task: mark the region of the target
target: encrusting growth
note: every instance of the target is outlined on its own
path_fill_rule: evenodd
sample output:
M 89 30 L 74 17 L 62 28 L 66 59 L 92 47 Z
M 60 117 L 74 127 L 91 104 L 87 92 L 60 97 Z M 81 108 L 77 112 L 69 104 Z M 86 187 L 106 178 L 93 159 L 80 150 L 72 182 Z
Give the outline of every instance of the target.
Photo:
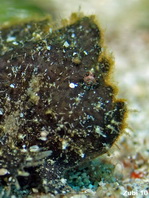
M 115 95 L 116 91 L 114 86 L 110 85 L 109 78 L 109 74 L 112 62 L 110 58 L 105 53 L 102 38 L 102 32 L 96 23 L 94 17 L 78 17 L 73 15 L 70 23 L 58 29 L 50 27 L 48 20 L 38 21 L 33 21 L 7 27 L 3 27 L 0 31 L 0 184 L 6 188 L 11 188 L 15 186 L 20 190 L 25 188 L 31 191 L 34 187 L 40 192 L 50 192 L 55 194 L 68 192 L 67 182 L 63 178 L 64 173 L 69 169 L 84 162 L 92 159 L 106 152 L 115 142 L 121 134 L 124 127 L 124 120 L 126 113 L 126 106 L 124 100 L 116 100 Z

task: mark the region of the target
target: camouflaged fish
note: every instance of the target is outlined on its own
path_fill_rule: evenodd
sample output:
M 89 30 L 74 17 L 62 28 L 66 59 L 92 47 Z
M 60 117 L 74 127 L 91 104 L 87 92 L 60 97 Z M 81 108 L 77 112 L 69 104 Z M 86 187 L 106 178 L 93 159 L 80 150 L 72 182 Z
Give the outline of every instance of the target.
M 126 113 L 126 106 L 124 100 L 118 100 L 115 98 L 116 88 L 112 85 L 110 85 L 109 76 L 112 63 L 111 58 L 107 56 L 104 49 L 102 32 L 95 21 L 94 16 L 88 17 L 73 17 L 70 23 L 60 28 L 52 27 L 48 20 L 24 22 L 24 23 L 1 28 L 0 33 L 0 184 L 6 188 L 15 186 L 19 189 L 27 188 L 28 189 L 36 188 L 39 192 L 66 193 L 69 189 L 63 174 L 69 169 L 94 158 L 108 151 L 121 134 L 124 127 L 124 120 Z

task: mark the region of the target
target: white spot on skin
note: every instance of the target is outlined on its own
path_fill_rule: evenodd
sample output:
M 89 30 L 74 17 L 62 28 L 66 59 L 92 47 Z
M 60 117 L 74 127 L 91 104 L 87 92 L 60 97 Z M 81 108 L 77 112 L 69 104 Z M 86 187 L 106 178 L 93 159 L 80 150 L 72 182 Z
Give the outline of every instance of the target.
M 83 153 L 83 152 L 80 148 L 79 152 L 79 156 L 80 154 L 81 158 L 84 158 L 85 157 L 85 153 Z
M 24 145 L 26 144 L 22 145 L 23 150 L 22 148 L 21 151 L 22 152 L 24 153 L 27 152 L 26 145 Z M 21 138 L 19 139 L 25 139 L 23 138 L 25 137 Z
M 101 109 L 101 107 L 102 103 L 98 102 L 98 104 L 96 106 L 97 109 Z
M 47 137 L 48 133 L 45 131 L 43 131 L 39 134 L 43 137 Z
M 80 97 L 76 97 L 75 100 L 76 103 L 78 103 L 82 100 L 81 99 Z
M 83 153 L 81 153 L 81 157 L 84 158 L 85 156 L 85 154 Z
M 3 168 L 1 168 L 0 171 L 0 176 L 2 176 L 8 174 L 9 172 L 7 169 Z
M 19 68 L 17 65 L 15 65 L 11 67 L 13 73 L 16 74 L 18 72 Z
M 26 158 L 26 161 L 30 162 L 31 160 L 32 162 L 33 158 L 29 156 L 29 157 Z
M 12 88 L 15 88 L 16 87 L 15 84 L 10 84 L 11 89 Z
M 41 135 L 39 138 L 40 140 L 45 141 L 47 140 L 47 135 L 49 134 L 45 131 L 43 131 L 39 134 Z
M 28 172 L 22 171 L 19 170 L 18 173 L 19 176 L 25 176 L 25 177 L 30 175 Z M 12 196 L 10 197 L 12 198 Z M 14 198 L 16 198 L 15 196 Z
M 68 46 L 69 48 L 69 44 L 66 40 L 63 45 L 63 46 L 67 48 Z
M 51 46 L 47 46 L 46 48 L 47 50 L 51 50 Z
M 120 132 L 116 130 L 112 125 L 108 124 L 107 127 L 107 128 L 111 130 L 110 133 L 113 134 L 118 134 Z
M 41 141 L 46 141 L 48 139 L 45 137 L 40 137 L 37 139 L 43 140 Z
M 67 183 L 67 179 L 62 178 L 61 181 L 64 185 L 65 184 Z
M 103 145 L 105 150 L 108 151 L 110 147 L 110 145 L 105 143 L 102 143 L 102 145 Z
M 74 37 L 76 36 L 73 32 L 71 36 L 72 38 L 76 38 Z
M 0 115 L 3 115 L 4 111 L 1 107 L 0 110 Z
M 68 144 L 69 143 L 65 140 L 63 140 L 62 143 L 62 149 L 65 150 L 67 148 Z
M 29 152 L 38 152 L 40 149 L 38 145 L 35 145 L 31 146 L 29 150 L 31 151 Z
M 74 83 L 70 83 L 69 86 L 70 88 L 74 88 L 78 86 L 78 85 Z
M 95 132 L 99 134 L 101 133 L 100 127 L 98 125 L 95 129 Z
M 26 134 L 20 134 L 22 133 L 18 134 L 18 138 L 22 140 L 24 140 L 24 139 L 26 136 Z M 25 152 L 27 151 L 26 146 L 27 145 L 22 145 L 22 148 L 24 148 L 20 151 Z
M 83 52 L 85 53 L 83 54 L 88 55 L 88 52 L 86 51 Z
M 34 40 L 38 40 L 41 39 L 41 35 L 37 33 L 33 32 L 33 34 L 32 35 Z
M 18 42 L 14 41 L 13 44 L 14 45 L 18 45 Z
M 73 56 L 77 55 L 77 52 L 73 52 Z
M 49 28 L 49 33 L 52 33 L 53 32 L 52 28 Z
M 23 113 L 20 113 L 20 116 L 21 118 L 25 116 L 24 115 Z
M 101 127 L 97 126 L 95 128 L 95 132 L 100 135 L 104 137 L 106 137 L 106 135 L 102 133 L 104 132 L 101 131 Z
M 10 42 L 17 40 L 16 39 L 16 37 L 12 36 L 8 36 L 7 40 L 5 41 Z

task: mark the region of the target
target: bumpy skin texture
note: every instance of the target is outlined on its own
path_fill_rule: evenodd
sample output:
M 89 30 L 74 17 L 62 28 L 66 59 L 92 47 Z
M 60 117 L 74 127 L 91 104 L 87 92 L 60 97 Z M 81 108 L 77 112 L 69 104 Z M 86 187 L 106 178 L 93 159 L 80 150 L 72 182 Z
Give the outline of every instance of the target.
M 39 22 L 32 22 L 7 28 L 1 29 L 0 58 L 0 173 L 1 177 L 0 180 L 3 185 L 14 184 L 17 179 L 20 186 L 28 185 L 28 188 L 36 187 L 38 190 L 55 193 L 67 192 L 62 178 L 65 171 L 70 168 L 100 155 L 108 150 L 120 135 L 126 110 L 126 106 L 123 100 L 117 101 L 114 95 L 114 88 L 107 83 L 107 75 L 110 69 L 110 60 L 104 55 L 101 42 L 101 32 L 92 17 L 84 17 L 77 20 L 72 24 L 56 30 L 52 31 L 47 21 Z

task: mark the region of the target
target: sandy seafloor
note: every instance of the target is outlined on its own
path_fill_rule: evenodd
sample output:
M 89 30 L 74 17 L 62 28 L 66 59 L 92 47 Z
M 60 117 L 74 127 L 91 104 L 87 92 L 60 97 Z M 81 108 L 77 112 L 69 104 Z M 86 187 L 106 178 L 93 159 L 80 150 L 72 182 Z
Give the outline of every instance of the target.
M 46 195 L 38 195 L 36 194 L 28 197 L 49 198 L 98 198 L 102 197 L 106 198 L 108 197 L 113 198 L 130 197 L 145 198 L 149 197 L 149 103 L 149 34 L 149 0 L 124 0 L 126 1 L 118 0 L 67 0 L 63 1 L 59 0 L 55 0 L 47 1 L 49 0 L 40 1 L 38 0 L 38 3 L 43 6 L 43 10 L 52 4 L 55 14 L 56 20 L 69 17 L 72 12 L 82 11 L 86 15 L 94 14 L 104 30 L 105 30 L 105 41 L 108 48 L 115 58 L 115 70 L 113 74 L 114 80 L 117 84 L 119 88 L 118 98 L 126 98 L 129 112 L 127 121 L 128 125 L 125 131 L 126 133 L 122 135 L 115 147 L 111 149 L 110 154 L 102 156 L 111 163 L 115 165 L 115 169 L 113 177 L 117 177 L 119 178 L 118 182 L 111 183 L 99 182 L 99 186 L 96 192 L 89 189 L 84 189 L 80 192 L 60 196 Z

